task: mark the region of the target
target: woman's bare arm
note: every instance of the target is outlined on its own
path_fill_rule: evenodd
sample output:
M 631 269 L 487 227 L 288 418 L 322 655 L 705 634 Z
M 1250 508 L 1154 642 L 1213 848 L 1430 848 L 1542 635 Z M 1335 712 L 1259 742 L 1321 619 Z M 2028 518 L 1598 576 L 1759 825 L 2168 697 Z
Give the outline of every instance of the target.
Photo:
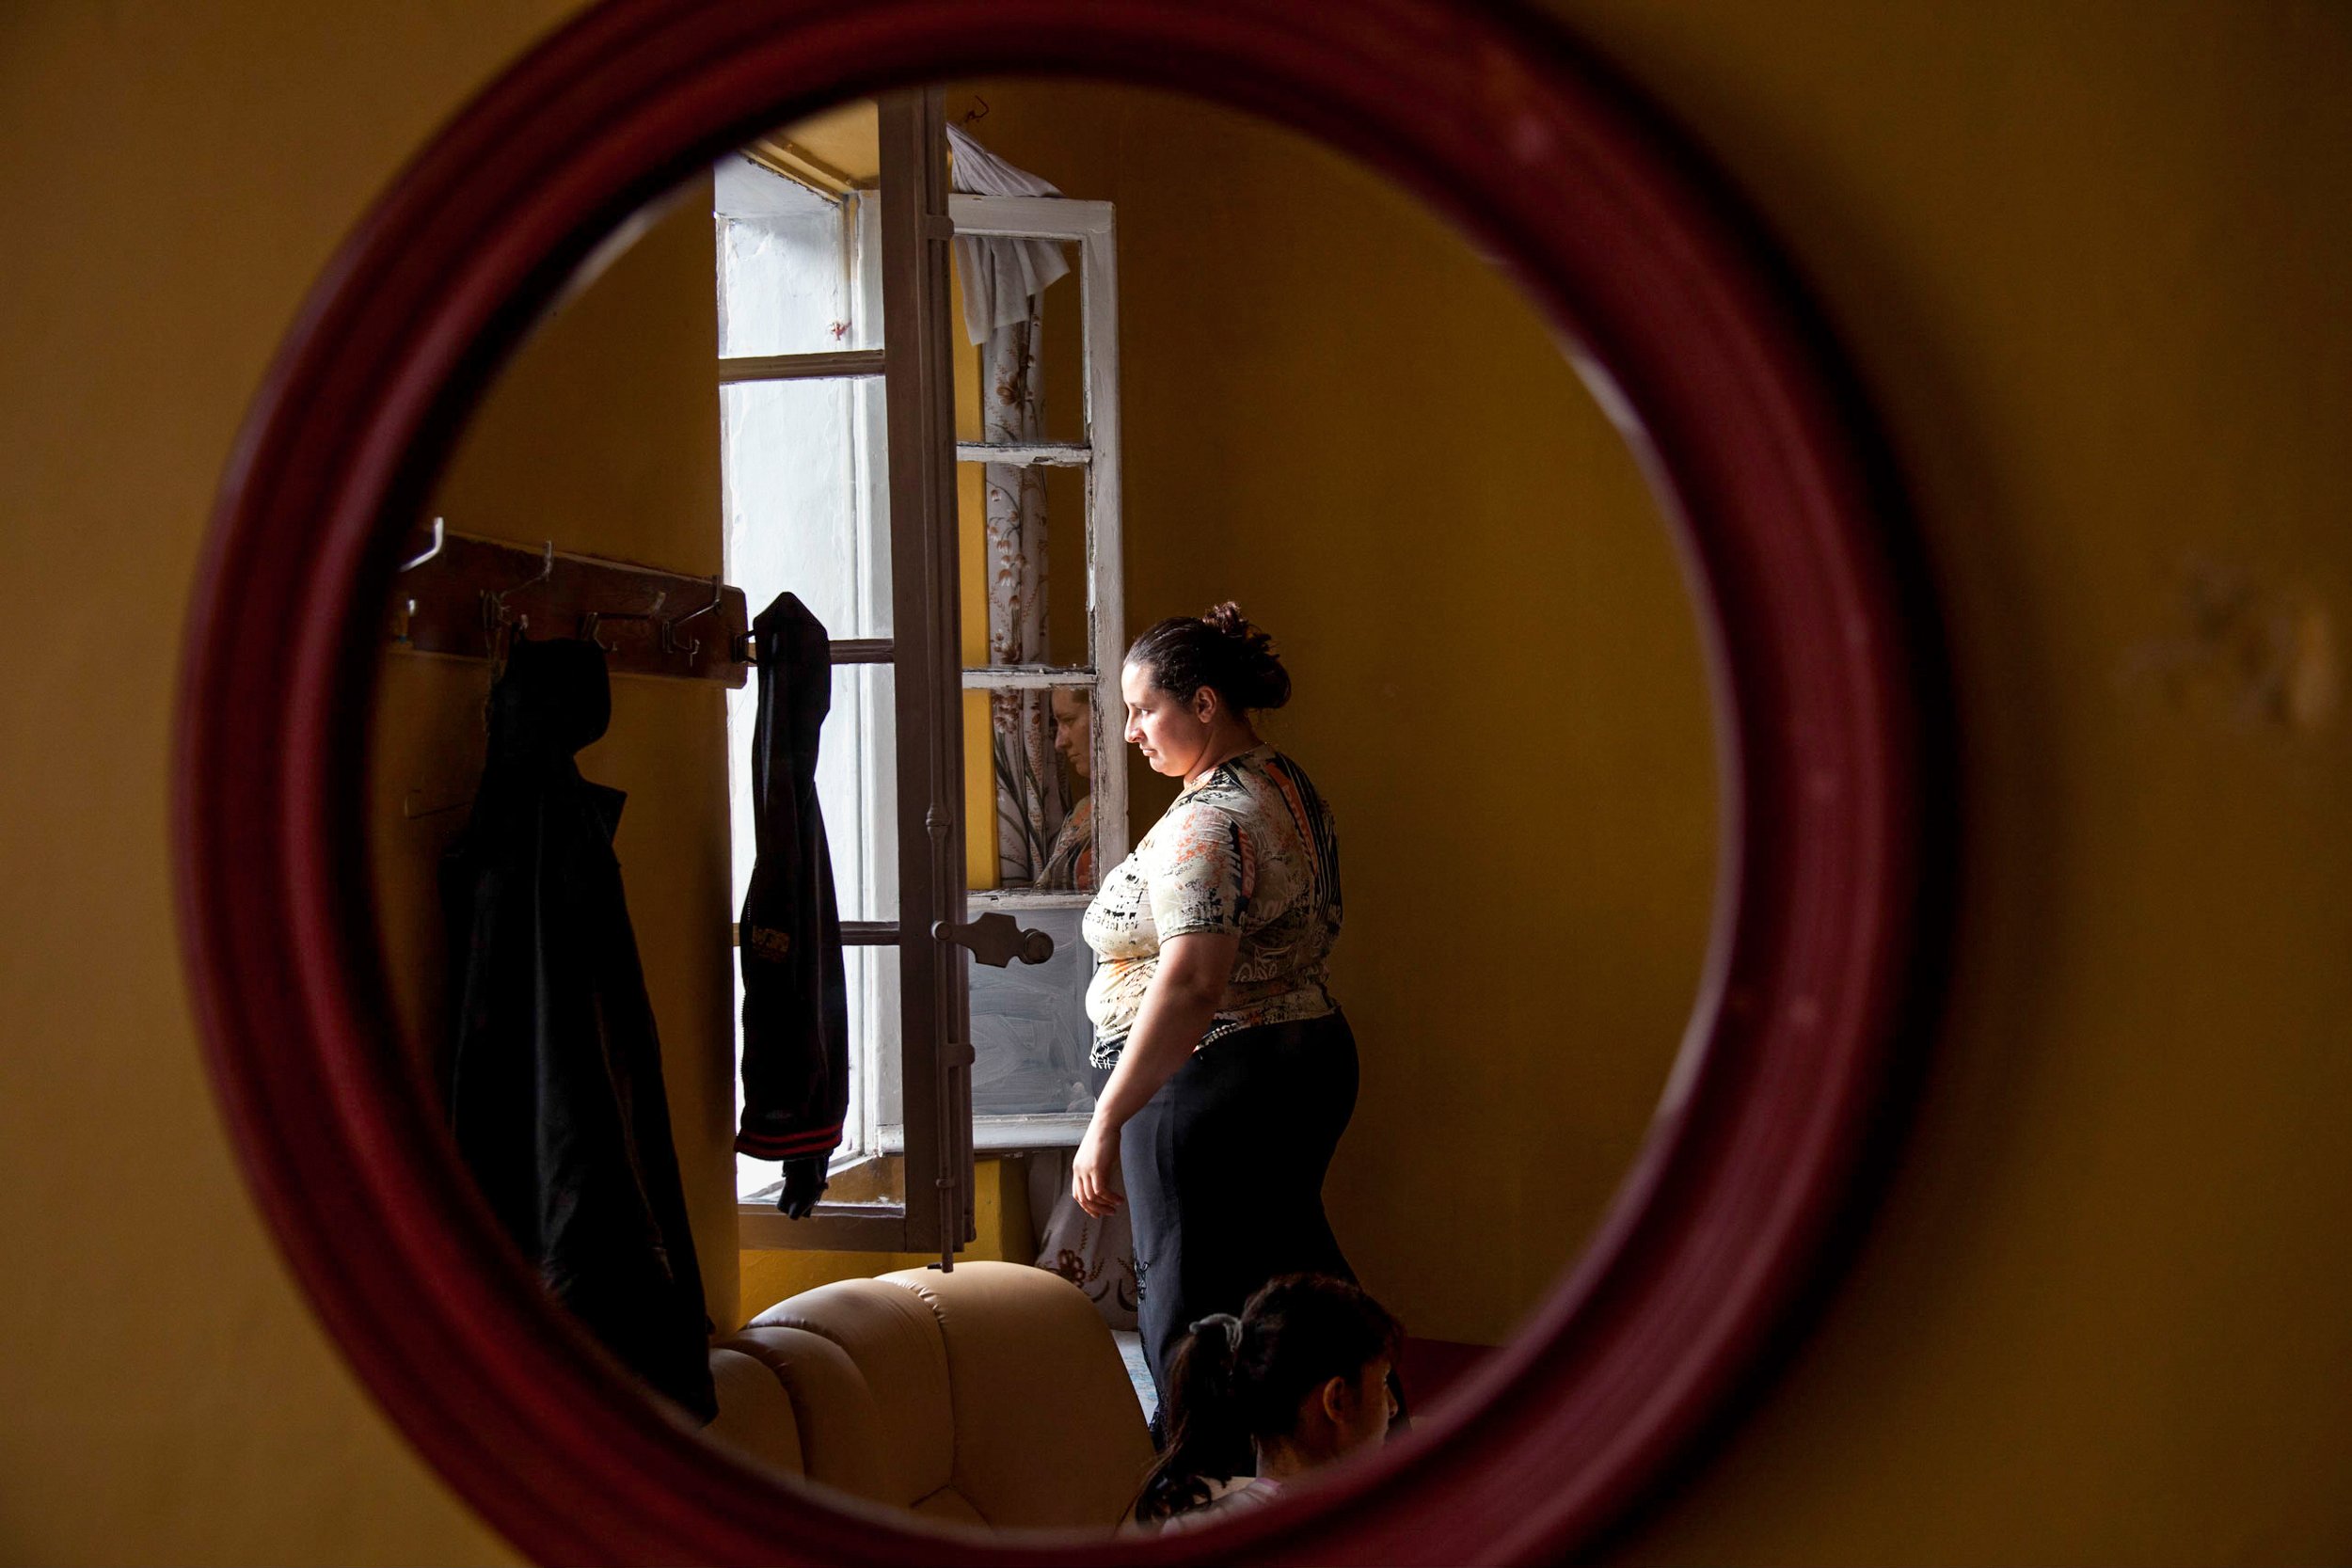
M 1161 949 L 1159 965 L 1147 990 L 1136 1024 L 1100 1100 L 1073 1165 L 1073 1195 L 1083 1210 L 1099 1217 L 1112 1213 L 1124 1200 L 1118 1189 L 1120 1131 L 1184 1064 L 1203 1035 L 1229 986 L 1238 953 L 1239 936 L 1232 934 L 1196 933 L 1169 939 Z

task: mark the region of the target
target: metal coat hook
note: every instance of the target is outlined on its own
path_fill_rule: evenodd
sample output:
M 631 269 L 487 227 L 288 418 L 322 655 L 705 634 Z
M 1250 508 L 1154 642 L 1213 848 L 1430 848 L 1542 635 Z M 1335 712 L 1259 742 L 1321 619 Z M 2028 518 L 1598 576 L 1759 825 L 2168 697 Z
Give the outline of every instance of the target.
M 741 594 L 720 574 L 697 575 L 582 553 L 565 553 L 559 571 L 555 540 L 532 544 L 476 536 L 440 517 L 420 518 L 432 524 L 428 539 L 410 539 L 392 564 L 398 573 L 388 591 L 382 623 L 394 649 L 485 660 L 496 682 L 517 638 L 577 638 L 601 649 L 615 673 L 714 680 L 737 687 L 744 683 L 743 661 L 725 657 L 742 620 Z M 645 624 L 616 636 L 613 621 Z
M 437 516 L 432 519 L 431 528 L 432 542 L 427 549 L 395 568 L 395 576 L 414 570 L 437 557 L 443 549 L 446 538 L 444 517 Z
M 661 643 L 666 652 L 682 655 L 690 659 L 699 655 L 702 644 L 698 639 L 690 639 L 681 645 L 675 636 L 677 626 L 720 610 L 724 601 L 724 587 L 722 574 L 714 574 L 710 580 L 712 595 L 709 602 L 679 617 L 663 620 L 661 627 Z
M 635 612 L 606 612 L 591 610 L 582 613 L 580 622 L 579 636 L 608 653 L 618 652 L 617 645 L 604 644 L 596 634 L 599 626 L 606 621 L 661 621 L 663 642 L 667 644 L 669 622 L 660 614 L 667 594 L 658 592 L 653 604 L 647 610 Z
M 990 108 L 984 97 L 975 93 L 974 97 L 977 107 L 968 111 L 961 117 L 961 123 L 967 126 L 977 120 L 987 117 L 990 112 Z
M 499 631 L 510 624 L 505 602 L 512 593 L 550 580 L 553 575 L 553 543 L 549 540 L 545 543 L 541 570 L 533 578 L 501 590 L 483 590 L 485 632 L 494 639 Z M 527 615 L 515 617 L 512 623 L 528 629 Z

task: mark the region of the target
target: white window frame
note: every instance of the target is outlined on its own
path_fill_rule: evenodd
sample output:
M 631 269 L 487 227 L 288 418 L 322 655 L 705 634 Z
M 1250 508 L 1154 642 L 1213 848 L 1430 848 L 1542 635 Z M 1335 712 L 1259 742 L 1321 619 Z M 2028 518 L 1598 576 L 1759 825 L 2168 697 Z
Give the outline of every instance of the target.
M 1121 738 L 1124 709 L 1119 683 L 1124 625 L 1116 224 L 1113 203 L 1052 197 L 1006 197 L 956 194 L 948 207 L 957 237 L 1039 239 L 1076 244 L 1084 371 L 1083 439 L 1075 443 L 957 444 L 959 463 L 1079 467 L 1086 470 L 1087 657 L 1079 666 L 1025 665 L 964 666 L 961 679 L 965 690 L 1030 691 L 1078 689 L 1091 693 L 1092 795 L 1097 878 L 1126 856 L 1130 846 L 1127 777 Z M 993 1150 L 1075 1147 L 1090 1117 L 1080 1112 L 975 1117 L 974 1147 Z M 969 892 L 972 911 L 1085 909 L 1093 890 L 1070 892 L 1012 888 Z

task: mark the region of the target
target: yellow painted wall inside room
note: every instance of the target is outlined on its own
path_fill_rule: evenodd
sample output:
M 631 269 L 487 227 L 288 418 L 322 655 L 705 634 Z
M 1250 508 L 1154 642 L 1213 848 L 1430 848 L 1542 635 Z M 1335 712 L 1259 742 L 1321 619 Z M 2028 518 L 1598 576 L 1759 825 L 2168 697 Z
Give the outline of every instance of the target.
M 1877 397 L 1907 471 L 1951 620 L 1970 839 L 1951 988 L 1914 1131 L 1841 1290 L 1752 1413 L 1613 1551 L 1639 1561 L 2312 1561 L 2352 1552 L 2352 1413 L 2339 1369 L 2352 1359 L 2352 1142 L 2342 1135 L 2352 1007 L 2352 747 L 2341 707 L 2300 727 L 2272 721 L 2259 689 L 2274 624 L 2312 671 L 2352 605 L 2352 320 L 2340 307 L 2352 264 L 2352 40 L 2333 6 L 2144 7 L 1552 0 L 1718 156 L 1782 237 Z M 422 137 L 571 7 L 555 0 L 490 0 L 462 8 L 231 0 L 220 6 L 18 7 L 0 26 L 0 191 L 15 219 L 0 245 L 0 467 L 11 482 L 0 567 L 20 591 L 0 627 L 0 813 L 9 824 L 0 892 L 0 1245 L 21 1267 L 0 1307 L 0 1557 L 24 1561 L 489 1561 L 511 1555 L 397 1439 L 324 1339 L 257 1223 L 212 1111 L 172 942 L 165 813 L 174 644 L 213 486 L 267 356 L 337 242 Z
M 1353 163 L 1269 125 L 1185 99 L 1085 84 L 991 81 L 949 87 L 946 113 L 989 105 L 972 128 L 993 151 L 1079 198 L 1110 199 L 1116 212 L 1128 631 L 1231 597 L 1275 633 L 1296 684 L 1293 705 L 1263 718 L 1263 732 L 1300 760 L 1338 812 L 1347 905 L 1332 981 L 1359 1042 L 1362 1091 L 1327 1192 L 1335 1228 L 1361 1277 L 1420 1336 L 1498 1343 L 1571 1257 L 1643 1137 L 1698 986 L 1715 872 L 1713 760 L 1697 627 L 1670 538 L 1632 459 L 1531 309 L 1435 216 Z M 1082 366 L 1075 275 L 1048 289 L 1044 375 L 1048 432 L 1078 436 Z M 1138 838 L 1175 786 L 1132 764 Z M 1082 566 L 1073 506 L 1048 515 L 1057 569 Z
M 868 1277 L 896 1270 L 926 1267 L 938 1261 L 937 1254 L 759 1249 L 741 1253 L 739 1295 L 741 1319 L 747 1321 L 776 1303 L 808 1289 L 846 1278 Z M 982 1156 L 975 1162 L 975 1240 L 958 1253 L 959 1260 L 1034 1261 L 1036 1252 L 1025 1157 Z

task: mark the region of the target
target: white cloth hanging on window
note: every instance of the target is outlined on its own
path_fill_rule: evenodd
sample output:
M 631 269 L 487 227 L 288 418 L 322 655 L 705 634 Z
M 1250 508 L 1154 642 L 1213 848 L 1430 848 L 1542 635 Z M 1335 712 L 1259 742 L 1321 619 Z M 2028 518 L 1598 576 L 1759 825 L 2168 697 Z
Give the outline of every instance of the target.
M 1061 244 L 1047 240 L 960 237 L 954 240 L 968 341 L 982 346 L 996 329 L 1031 320 L 1037 313 L 1037 301 L 1046 288 L 1070 271 Z M 951 186 L 955 192 L 993 196 L 1057 197 L 1057 187 L 994 156 L 957 124 L 946 125 L 953 156 Z

